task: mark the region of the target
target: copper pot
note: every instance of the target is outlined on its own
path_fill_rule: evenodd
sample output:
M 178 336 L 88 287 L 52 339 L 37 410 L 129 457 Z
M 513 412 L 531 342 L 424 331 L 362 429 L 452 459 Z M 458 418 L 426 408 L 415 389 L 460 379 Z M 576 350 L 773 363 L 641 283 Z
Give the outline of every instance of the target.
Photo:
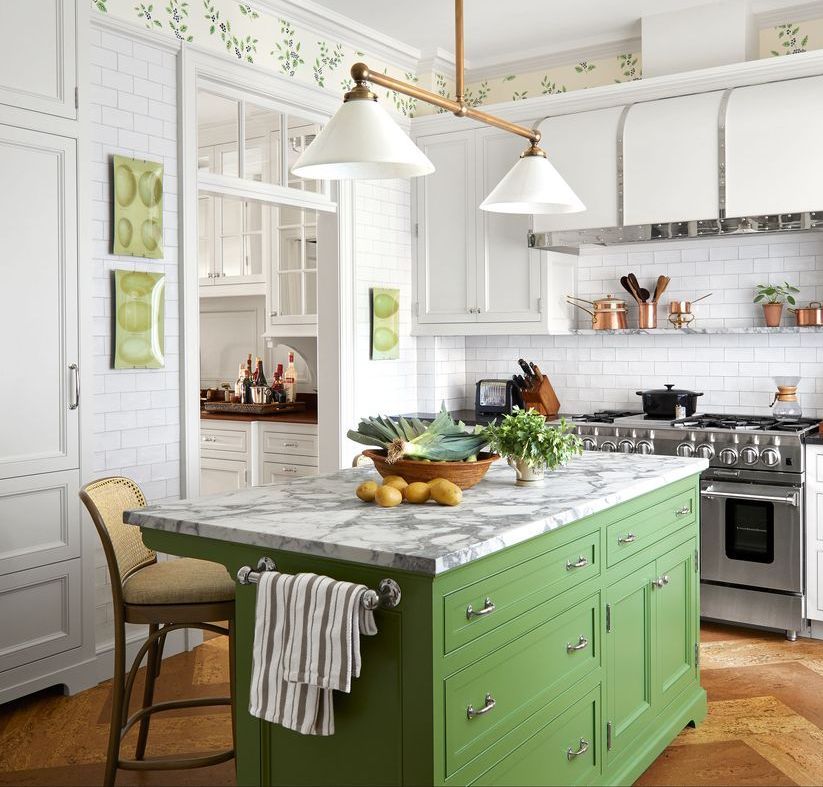
M 592 326 L 594 330 L 618 330 L 627 328 L 627 309 L 626 302 L 609 294 L 604 298 L 590 301 L 572 296 L 567 296 L 567 302 L 587 313 L 592 318 Z M 594 307 L 591 311 L 574 301 L 579 301 Z
M 796 323 L 797 327 L 814 326 L 823 326 L 823 306 L 820 302 L 812 301 L 808 307 L 801 307 L 789 310 L 795 314 Z

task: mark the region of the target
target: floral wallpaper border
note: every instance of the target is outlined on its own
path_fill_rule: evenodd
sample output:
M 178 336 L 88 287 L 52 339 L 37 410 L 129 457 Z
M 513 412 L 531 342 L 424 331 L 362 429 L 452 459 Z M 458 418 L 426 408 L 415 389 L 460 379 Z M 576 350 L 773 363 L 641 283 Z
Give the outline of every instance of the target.
M 89 0 L 93 9 L 101 13 L 219 51 L 227 57 L 269 68 L 290 78 L 336 92 L 351 88 L 348 70 L 354 60 L 366 59 L 371 66 L 395 77 L 420 84 L 444 96 L 454 96 L 454 82 L 442 73 L 420 74 L 401 70 L 362 51 L 348 47 L 339 41 L 321 39 L 311 31 L 298 29 L 292 22 L 256 8 L 253 3 L 230 0 L 159 0 L 139 2 L 132 0 Z M 472 106 L 522 100 L 534 97 L 641 79 L 642 65 L 640 53 L 626 52 L 613 57 L 580 62 L 529 73 L 513 73 L 467 85 L 466 98 Z M 823 18 L 799 23 L 788 22 L 760 31 L 760 58 L 782 56 L 823 48 Z M 392 91 L 382 91 L 396 112 L 406 116 L 442 111 Z

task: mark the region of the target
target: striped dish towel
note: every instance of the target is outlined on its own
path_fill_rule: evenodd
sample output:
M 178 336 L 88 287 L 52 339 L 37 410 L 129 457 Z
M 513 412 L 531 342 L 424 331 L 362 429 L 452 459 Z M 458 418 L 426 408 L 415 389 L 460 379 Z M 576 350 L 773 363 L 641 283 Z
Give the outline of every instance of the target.
M 253 662 L 249 710 L 252 715 L 303 734 L 330 735 L 334 733 L 332 690 L 351 692 L 351 678 L 360 675 L 360 635 L 374 635 L 377 631 L 372 612 L 360 604 L 367 587 L 310 573 L 291 575 L 270 571 L 261 573 L 257 586 Z

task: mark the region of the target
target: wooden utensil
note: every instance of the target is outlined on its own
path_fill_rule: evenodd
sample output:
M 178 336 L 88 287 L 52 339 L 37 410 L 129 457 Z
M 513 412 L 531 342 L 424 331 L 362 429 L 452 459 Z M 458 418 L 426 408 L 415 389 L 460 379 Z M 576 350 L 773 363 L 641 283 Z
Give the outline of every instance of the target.
M 645 300 L 641 298 L 641 288 L 635 274 L 629 272 L 628 276 L 628 280 L 633 289 L 637 295 L 639 302 Z M 648 290 L 647 293 L 648 298 Z
M 621 276 L 620 279 L 620 283 L 624 288 L 633 298 L 637 303 L 640 303 L 637 293 L 633 290 L 627 276 Z
M 649 290 L 642 287 L 638 289 L 638 293 L 643 303 L 645 303 L 649 300 L 650 294 Z
M 668 279 L 665 275 L 660 275 L 657 280 L 655 287 L 653 300 L 655 302 L 659 302 L 660 298 L 665 290 L 668 283 Z

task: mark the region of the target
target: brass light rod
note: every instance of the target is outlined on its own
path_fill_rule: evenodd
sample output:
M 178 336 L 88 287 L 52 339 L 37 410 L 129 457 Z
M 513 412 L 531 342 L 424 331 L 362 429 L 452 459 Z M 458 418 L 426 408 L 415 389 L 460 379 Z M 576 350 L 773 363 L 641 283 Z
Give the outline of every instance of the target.
M 456 100 L 451 100 L 440 95 L 380 73 L 372 73 L 366 64 L 360 63 L 353 64 L 350 75 L 358 86 L 362 86 L 365 81 L 369 81 L 413 98 L 449 111 L 459 117 L 467 117 L 528 139 L 534 147 L 539 143 L 541 136 L 537 129 L 530 129 L 468 106 L 465 102 L 464 65 L 464 31 L 463 0 L 455 0 L 455 52 Z
M 367 81 L 387 88 L 424 102 L 446 109 L 459 117 L 467 117 L 525 138 L 535 145 L 539 142 L 541 136 L 538 130 L 525 127 L 468 106 L 463 102 L 449 99 L 420 87 L 412 85 L 381 73 L 374 73 L 363 63 L 355 63 L 351 69 L 351 75 L 356 84 L 360 84 Z

